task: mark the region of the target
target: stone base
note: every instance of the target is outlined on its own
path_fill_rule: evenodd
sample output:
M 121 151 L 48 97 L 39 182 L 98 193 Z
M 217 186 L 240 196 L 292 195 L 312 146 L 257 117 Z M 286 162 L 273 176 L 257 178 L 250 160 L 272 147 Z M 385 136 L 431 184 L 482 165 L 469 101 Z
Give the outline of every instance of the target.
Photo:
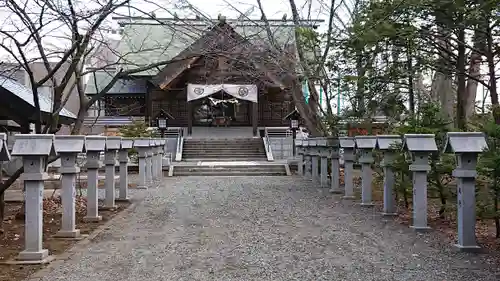
M 98 217 L 84 217 L 83 220 L 85 222 L 98 222 L 102 221 L 102 217 L 100 216 L 96 216 Z
M 72 231 L 65 231 L 61 230 L 57 232 L 54 236 L 56 238 L 64 238 L 77 239 L 81 239 L 81 234 L 79 229 L 76 229 Z
M 53 256 L 49 256 L 49 253 L 47 249 L 42 249 L 41 251 L 37 252 L 26 251 L 26 250 L 19 253 L 19 255 L 14 259 L 16 260 L 12 260 L 5 262 L 8 264 L 23 264 L 27 265 L 44 264 L 50 263 L 54 258 Z
M 360 203 L 360 206 L 365 207 L 373 207 L 375 204 L 372 202 L 368 202 L 366 203 Z
M 476 245 L 477 246 L 465 246 L 457 244 L 454 244 L 454 245 L 459 251 L 464 252 L 474 253 L 478 253 L 482 251 L 481 247 Z
M 132 200 L 129 198 L 117 198 L 116 197 L 115 202 L 129 202 Z
M 138 189 L 144 189 L 146 190 L 150 187 L 146 186 L 143 186 L 139 185 L 135 188 Z
M 101 212 L 101 210 L 104 211 L 112 211 L 117 209 L 117 206 L 115 205 L 113 206 L 101 206 L 98 208 Z
M 339 189 L 335 189 L 331 188 L 329 191 L 330 193 L 337 194 L 342 194 L 344 193 L 343 190 Z
M 392 213 L 382 212 L 381 214 L 382 216 L 387 217 L 398 216 L 398 214 L 396 213 Z
M 343 196 L 342 199 L 349 200 L 355 200 L 355 196 Z
M 421 227 L 413 226 L 413 225 L 409 227 L 412 228 L 415 232 L 422 233 L 428 232 L 432 229 L 431 228 L 427 226 L 425 227 Z

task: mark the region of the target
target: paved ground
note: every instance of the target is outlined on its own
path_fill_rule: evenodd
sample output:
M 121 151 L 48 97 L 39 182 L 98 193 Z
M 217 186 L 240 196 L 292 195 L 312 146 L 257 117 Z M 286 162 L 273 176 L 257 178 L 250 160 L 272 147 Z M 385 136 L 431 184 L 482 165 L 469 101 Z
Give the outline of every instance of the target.
M 498 273 L 493 272 L 493 266 L 482 262 L 486 257 L 458 253 L 447 244 L 439 245 L 432 234 L 418 235 L 403 226 L 384 221 L 372 210 L 363 210 L 357 206 L 341 205 L 324 189 L 317 189 L 296 177 L 264 177 L 242 178 L 218 177 L 165 178 L 163 188 L 145 191 L 133 190 L 136 195 L 146 195 L 145 199 L 126 220 L 117 220 L 84 251 L 77 254 L 47 275 L 43 280 L 105 281 L 168 280 L 260 280 L 298 280 L 303 281 L 340 280 L 399 280 L 425 281 L 438 280 L 465 280 L 469 281 L 500 280 Z

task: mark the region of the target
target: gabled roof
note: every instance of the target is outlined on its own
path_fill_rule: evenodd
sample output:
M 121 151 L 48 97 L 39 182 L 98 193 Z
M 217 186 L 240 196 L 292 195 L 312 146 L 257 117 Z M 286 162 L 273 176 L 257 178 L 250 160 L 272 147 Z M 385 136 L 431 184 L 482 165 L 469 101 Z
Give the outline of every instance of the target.
M 243 60 L 247 61 L 249 66 L 254 68 L 257 72 L 252 74 L 252 76 L 256 75 L 265 76 L 277 86 L 284 88 L 284 83 L 272 72 L 276 72 L 265 66 L 272 61 L 275 65 L 284 54 L 272 51 L 267 47 L 256 46 L 248 39 L 237 33 L 225 20 L 221 20 L 176 56 L 172 58 L 173 62 L 165 66 L 153 79 L 153 83 L 158 84 L 161 88 L 165 88 L 176 78 L 190 67 L 190 65 L 203 56 L 210 56 L 225 55 L 231 60 Z
M 122 68 L 126 70 L 148 65 L 159 62 L 171 60 L 177 56 L 187 48 L 219 24 L 218 20 L 159 19 L 138 18 L 114 18 L 118 19 L 123 27 L 122 33 L 122 37 L 116 51 L 121 55 Z M 259 20 L 244 21 L 228 20 L 224 23 L 235 31 L 234 32 L 255 46 L 269 46 L 269 42 L 263 22 Z M 295 26 L 288 21 L 271 21 L 270 27 L 275 43 L 281 47 L 291 46 L 295 47 Z M 162 68 L 145 71 L 135 75 L 144 75 L 155 76 Z M 312 22 L 304 22 L 304 27 L 309 27 L 314 28 L 317 21 Z

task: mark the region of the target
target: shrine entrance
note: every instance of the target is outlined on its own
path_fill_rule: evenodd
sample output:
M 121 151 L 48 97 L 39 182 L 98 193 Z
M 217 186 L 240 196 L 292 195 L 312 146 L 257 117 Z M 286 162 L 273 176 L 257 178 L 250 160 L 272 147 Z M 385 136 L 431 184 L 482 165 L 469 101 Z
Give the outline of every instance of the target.
M 258 109 L 257 96 L 257 89 L 256 85 L 238 85 L 228 84 L 210 85 L 188 84 L 187 90 L 188 108 L 188 135 L 192 135 L 192 126 L 213 127 L 253 127 L 253 135 L 257 136 Z
M 193 126 L 221 127 L 238 126 L 251 126 L 251 117 L 250 113 L 251 105 L 250 101 L 240 100 L 228 94 L 223 91 L 219 91 L 211 96 L 197 100 L 193 102 Z

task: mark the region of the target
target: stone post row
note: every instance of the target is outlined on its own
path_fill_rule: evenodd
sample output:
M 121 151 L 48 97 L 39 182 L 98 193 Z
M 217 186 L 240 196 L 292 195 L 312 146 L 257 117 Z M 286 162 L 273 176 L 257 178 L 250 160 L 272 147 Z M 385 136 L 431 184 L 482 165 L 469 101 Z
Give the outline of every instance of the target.
M 157 187 L 160 185 L 163 174 L 163 169 L 162 165 L 163 159 L 163 147 L 165 144 L 165 140 L 157 139 L 146 138 L 136 140 L 134 145 L 139 151 L 139 164 L 140 182 L 144 179 L 144 183 L 140 183 L 140 184 L 141 188 L 153 187 Z
M 427 223 L 427 174 L 430 170 L 429 156 L 438 151 L 434 134 L 405 134 L 402 139 L 397 135 L 359 136 L 353 137 L 339 137 L 338 142 L 343 151 L 344 167 L 344 199 L 354 199 L 352 176 L 353 166 L 355 159 L 355 148 L 359 153 L 359 162 L 362 166 L 362 173 L 361 206 L 372 206 L 372 190 L 373 172 L 371 166 L 374 161 L 372 153 L 375 148 L 383 153 L 383 159 L 381 163 L 384 173 L 384 184 L 383 209 L 382 216 L 393 216 L 397 214 L 394 190 L 394 172 L 392 166 L 397 155 L 406 152 L 410 153 L 412 162 L 409 168 L 413 175 L 413 198 L 412 202 L 413 210 L 412 228 L 416 231 L 425 231 L 430 229 Z M 475 231 L 475 183 L 477 159 L 479 154 L 487 148 L 486 138 L 482 132 L 449 132 L 447 136 L 447 141 L 444 147 L 446 153 L 455 153 L 457 160 L 457 168 L 453 171 L 453 175 L 457 180 L 457 215 L 458 239 L 456 247 L 464 251 L 477 251 L 479 247 L 476 242 Z M 311 179 L 320 186 L 325 186 L 326 171 L 325 158 L 328 158 L 326 151 L 331 150 L 331 181 L 332 189 L 336 186 L 338 166 L 335 162 L 335 142 L 326 142 L 324 138 L 312 138 L 297 142 L 297 149 L 299 156 L 299 175 L 303 175 L 306 179 Z M 314 157 L 321 157 L 321 175 L 319 181 L 314 173 L 318 168 Z M 307 161 L 312 158 L 312 165 Z M 399 150 L 401 143 L 403 151 Z M 312 168 L 312 172 L 307 171 Z
M 61 193 L 63 210 L 61 228 L 54 238 L 75 239 L 81 239 L 80 231 L 76 227 L 75 211 L 76 177 L 80 170 L 77 161 L 78 154 L 86 150 L 87 158 L 86 164 L 87 172 L 87 213 L 83 220 L 88 221 L 101 221 L 98 211 L 98 171 L 101 166 L 100 159 L 100 153 L 105 152 L 106 175 L 105 180 L 106 193 L 104 203 L 106 207 L 115 207 L 115 173 L 116 151 L 120 151 L 121 174 L 120 199 L 128 199 L 128 184 L 127 179 L 128 149 L 132 147 L 132 140 L 128 139 L 122 143 L 122 137 L 86 136 L 71 136 L 44 134 L 17 134 L 11 155 L 22 157 L 24 172 L 21 178 L 24 182 L 25 190 L 26 221 L 25 226 L 25 248 L 12 263 L 35 264 L 48 262 L 50 258 L 48 250 L 42 248 L 43 234 L 43 210 L 44 182 L 48 177 L 46 169 L 50 157 L 59 155 L 61 163 L 59 170 L 61 177 Z M 6 136 L 0 134 L 0 161 L 8 160 L 10 156 L 5 144 Z

